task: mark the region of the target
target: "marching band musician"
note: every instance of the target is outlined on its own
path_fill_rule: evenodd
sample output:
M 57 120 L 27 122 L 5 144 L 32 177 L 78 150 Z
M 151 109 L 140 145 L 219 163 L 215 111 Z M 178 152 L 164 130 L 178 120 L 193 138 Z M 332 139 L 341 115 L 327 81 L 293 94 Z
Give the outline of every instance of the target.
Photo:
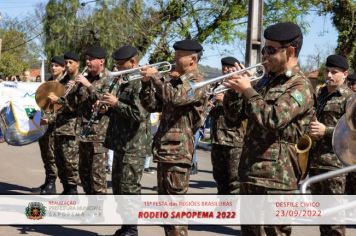
M 354 92 L 356 92 L 356 73 L 352 73 L 354 74 L 350 74 L 347 78 L 347 83 L 350 89 Z
M 113 193 L 118 195 L 141 194 L 141 180 L 143 173 L 144 163 L 146 154 L 146 148 L 151 130 L 149 117 L 149 113 L 142 107 L 139 97 L 139 92 L 141 88 L 141 84 L 140 80 L 136 80 L 128 82 L 124 81 L 125 77 L 131 74 L 119 76 L 117 84 L 113 89 L 112 93 L 106 92 L 103 97 L 102 102 L 110 107 L 109 112 L 110 120 L 105 141 L 105 147 L 114 150 L 114 156 L 112 174 L 112 181 Z M 116 66 L 119 71 L 136 68 L 138 67 L 139 58 L 137 49 L 127 45 L 119 48 L 113 54 L 113 58 L 116 62 Z M 133 225 L 124 225 L 122 228 L 116 231 L 115 235 L 138 235 L 137 226 Z
M 348 73 L 349 66 L 346 58 L 340 55 L 331 55 L 327 57 L 325 73 L 326 86 L 322 87 L 319 91 L 317 97 L 316 116 L 317 120 L 311 122 L 311 134 L 316 140 L 315 146 L 311 149 L 311 162 L 309 175 L 312 177 L 333 170 L 339 169 L 343 167 L 342 163 L 337 157 L 332 147 L 332 135 L 337 122 L 345 112 L 346 104 L 349 99 L 352 95 L 352 92 L 345 83 Z M 346 175 L 331 178 L 311 185 L 311 194 L 345 194 Z M 345 235 L 345 226 L 337 225 L 322 225 L 320 228 L 320 235 Z
M 79 146 L 79 175 L 85 194 L 105 194 L 107 190 L 106 176 L 107 150 L 104 146 L 104 142 L 109 119 L 107 115 L 99 113 L 97 117 L 94 117 L 94 123 L 91 125 L 89 135 L 80 137 Z M 102 99 L 103 93 L 108 83 L 107 78 L 108 71 L 105 67 L 106 50 L 98 46 L 88 48 L 85 54 L 86 65 L 88 69 L 88 75 L 86 76 L 81 74 L 77 75 L 75 82 L 79 84 L 77 91 L 73 93 L 76 97 L 77 102 L 76 106 L 78 115 L 76 128 L 77 134 L 80 134 L 92 117 L 94 105 L 97 101 Z
M 239 167 L 239 173 L 242 194 L 269 194 L 273 193 L 286 194 L 297 190 L 301 172 L 298 163 L 295 145 L 306 130 L 313 115 L 314 98 L 312 85 L 299 69 L 298 62 L 298 55 L 302 47 L 303 37 L 299 26 L 292 23 L 277 23 L 266 28 L 264 35 L 266 42 L 262 50 L 264 65 L 269 77 L 258 81 L 264 85 L 257 84 L 255 88 L 260 88 L 258 92 L 252 88 L 249 76 L 245 74 L 241 75 L 236 75 L 223 84 L 243 95 L 244 108 L 237 106 L 232 100 L 230 109 L 238 108 L 235 112 L 236 116 L 243 111 L 247 117 L 248 121 Z M 262 225 L 254 226 L 244 224 L 241 228 L 243 236 L 266 235 L 291 235 L 291 227 L 284 225 L 274 226 Z M 234 65 L 240 70 L 239 64 Z
M 160 124 L 154 138 L 152 146 L 153 150 L 154 161 L 158 163 L 157 171 L 158 191 L 159 194 L 184 194 L 188 191 L 193 152 L 193 135 L 201 125 L 201 116 L 203 113 L 203 109 L 207 106 L 206 93 L 205 89 L 198 89 L 188 96 L 191 91 L 190 82 L 199 82 L 204 79 L 198 70 L 198 63 L 203 48 L 197 41 L 191 40 L 177 41 L 173 46 L 175 50 L 175 69 L 179 77 L 168 80 L 161 80 L 162 76 L 157 73 L 157 69 L 153 68 L 146 68 L 142 70 L 142 88 L 140 92 L 140 97 L 142 105 L 150 112 L 162 112 Z M 166 235 L 188 235 L 188 226 L 165 226 L 165 231 Z
M 77 114 L 74 107 L 70 106 L 76 102 L 63 97 L 58 97 L 53 94 L 49 96 L 53 103 L 57 103 L 63 106 L 56 114 L 56 118 L 54 134 L 55 138 L 54 140 L 56 155 L 56 163 L 58 170 L 58 175 L 62 183 L 64 191 L 61 194 L 77 194 L 77 186 L 79 183 L 79 176 L 78 167 L 79 163 L 78 148 L 78 141 L 76 138 L 75 127 Z M 74 81 L 79 72 L 80 62 L 80 56 L 73 52 L 66 52 L 64 56 L 66 70 L 66 74 L 59 83 L 68 84 L 67 89 L 70 89 L 69 93 L 73 93 L 75 89 L 71 89 L 73 84 L 68 81 Z M 75 96 L 69 96 L 69 98 L 75 99 Z
M 38 188 L 40 189 L 35 189 L 34 192 L 40 192 L 40 194 L 56 194 L 56 188 L 55 183 L 57 176 L 58 170 L 56 165 L 54 147 L 54 141 L 55 117 L 55 113 L 46 113 L 42 119 L 41 124 L 48 124 L 48 128 L 45 134 L 38 140 L 39 144 L 41 153 L 42 161 L 43 161 L 46 175 L 45 183 Z M 63 76 L 65 71 L 65 62 L 63 56 L 55 56 L 51 59 L 51 63 L 50 70 L 52 76 L 47 81 L 55 81 L 59 82 Z
M 238 178 L 238 166 L 242 148 L 244 131 L 241 119 L 230 120 L 225 114 L 223 107 L 224 92 L 215 95 L 215 101 L 214 106 L 210 112 L 211 122 L 211 134 L 210 134 L 212 146 L 211 153 L 211 158 L 213 170 L 213 177 L 217 184 L 218 194 L 238 194 L 240 190 L 240 186 Z M 228 73 L 228 68 L 235 66 L 235 63 L 240 63 L 235 57 L 225 57 L 221 59 L 222 69 L 222 73 L 224 74 Z

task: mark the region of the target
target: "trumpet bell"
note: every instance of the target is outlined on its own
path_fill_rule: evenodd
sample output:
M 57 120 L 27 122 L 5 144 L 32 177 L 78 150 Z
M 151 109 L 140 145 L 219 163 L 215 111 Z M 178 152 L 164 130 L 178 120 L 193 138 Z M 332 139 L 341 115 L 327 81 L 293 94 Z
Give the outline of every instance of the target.
M 50 99 L 47 97 L 51 94 L 55 94 L 58 98 L 64 96 L 66 90 L 64 86 L 58 82 L 54 81 L 49 81 L 45 83 L 44 83 L 37 88 L 35 95 L 35 99 L 37 104 L 43 111 L 47 112 L 51 112 L 56 111 L 61 107 L 60 105 L 52 104 Z
M 340 119 L 335 127 L 332 139 L 332 145 L 335 153 L 339 159 L 343 164 L 347 166 L 352 165 L 356 165 L 356 93 L 348 103 L 346 107 L 346 112 Z
M 298 163 L 302 174 L 301 179 L 304 179 L 307 175 L 308 172 L 307 172 L 309 161 L 309 152 L 312 146 L 312 140 L 309 135 L 304 134 L 300 139 L 297 144 L 295 144 L 296 151 L 298 155 Z

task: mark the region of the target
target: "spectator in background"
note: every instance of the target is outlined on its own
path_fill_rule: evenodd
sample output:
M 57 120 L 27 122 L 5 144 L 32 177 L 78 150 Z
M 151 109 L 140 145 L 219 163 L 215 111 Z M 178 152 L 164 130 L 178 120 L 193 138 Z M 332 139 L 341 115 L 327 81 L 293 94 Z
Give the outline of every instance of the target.
M 9 81 L 16 82 L 18 82 L 17 77 L 13 75 L 14 76 L 11 76 Z
M 37 77 L 36 75 L 35 82 L 42 82 L 41 77 L 39 74 Z
M 33 82 L 31 80 L 31 76 L 30 71 L 26 70 L 23 72 L 23 76 L 22 81 L 25 82 Z

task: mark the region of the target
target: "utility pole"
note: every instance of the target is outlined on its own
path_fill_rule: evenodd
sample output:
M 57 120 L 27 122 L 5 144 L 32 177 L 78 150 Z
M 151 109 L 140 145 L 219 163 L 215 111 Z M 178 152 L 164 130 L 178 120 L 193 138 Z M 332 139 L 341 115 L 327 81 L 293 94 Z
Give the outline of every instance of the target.
M 248 26 L 247 31 L 246 51 L 245 58 L 245 65 L 248 66 L 254 65 L 261 62 L 261 53 L 262 41 L 263 11 L 263 0 L 249 0 Z

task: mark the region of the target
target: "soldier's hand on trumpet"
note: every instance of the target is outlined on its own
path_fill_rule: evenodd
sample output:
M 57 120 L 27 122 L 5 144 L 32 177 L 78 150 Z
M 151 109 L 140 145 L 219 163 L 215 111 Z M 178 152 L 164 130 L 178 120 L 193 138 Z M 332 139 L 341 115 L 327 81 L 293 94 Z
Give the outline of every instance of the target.
M 236 92 L 241 93 L 245 93 L 243 92 L 252 87 L 250 79 L 250 75 L 248 72 L 244 72 L 240 74 L 235 74 L 228 78 L 226 78 L 223 84 L 225 86 L 232 89 Z M 243 65 L 236 63 L 235 62 L 235 67 L 230 67 L 228 73 L 231 73 L 245 68 Z
M 80 83 L 84 86 L 87 87 L 87 88 L 91 86 L 91 84 L 86 77 L 85 78 L 82 74 L 78 74 L 75 79 L 75 82 Z
M 117 105 L 118 101 L 117 97 L 115 96 L 110 93 L 106 92 L 103 96 L 102 100 L 100 101 L 104 104 L 108 106 L 113 107 Z
M 151 77 L 156 74 L 158 73 L 158 72 L 157 68 L 148 66 L 144 67 L 140 70 L 140 72 L 143 77 L 140 79 L 144 82 L 145 82 L 149 81 L 150 77 Z

